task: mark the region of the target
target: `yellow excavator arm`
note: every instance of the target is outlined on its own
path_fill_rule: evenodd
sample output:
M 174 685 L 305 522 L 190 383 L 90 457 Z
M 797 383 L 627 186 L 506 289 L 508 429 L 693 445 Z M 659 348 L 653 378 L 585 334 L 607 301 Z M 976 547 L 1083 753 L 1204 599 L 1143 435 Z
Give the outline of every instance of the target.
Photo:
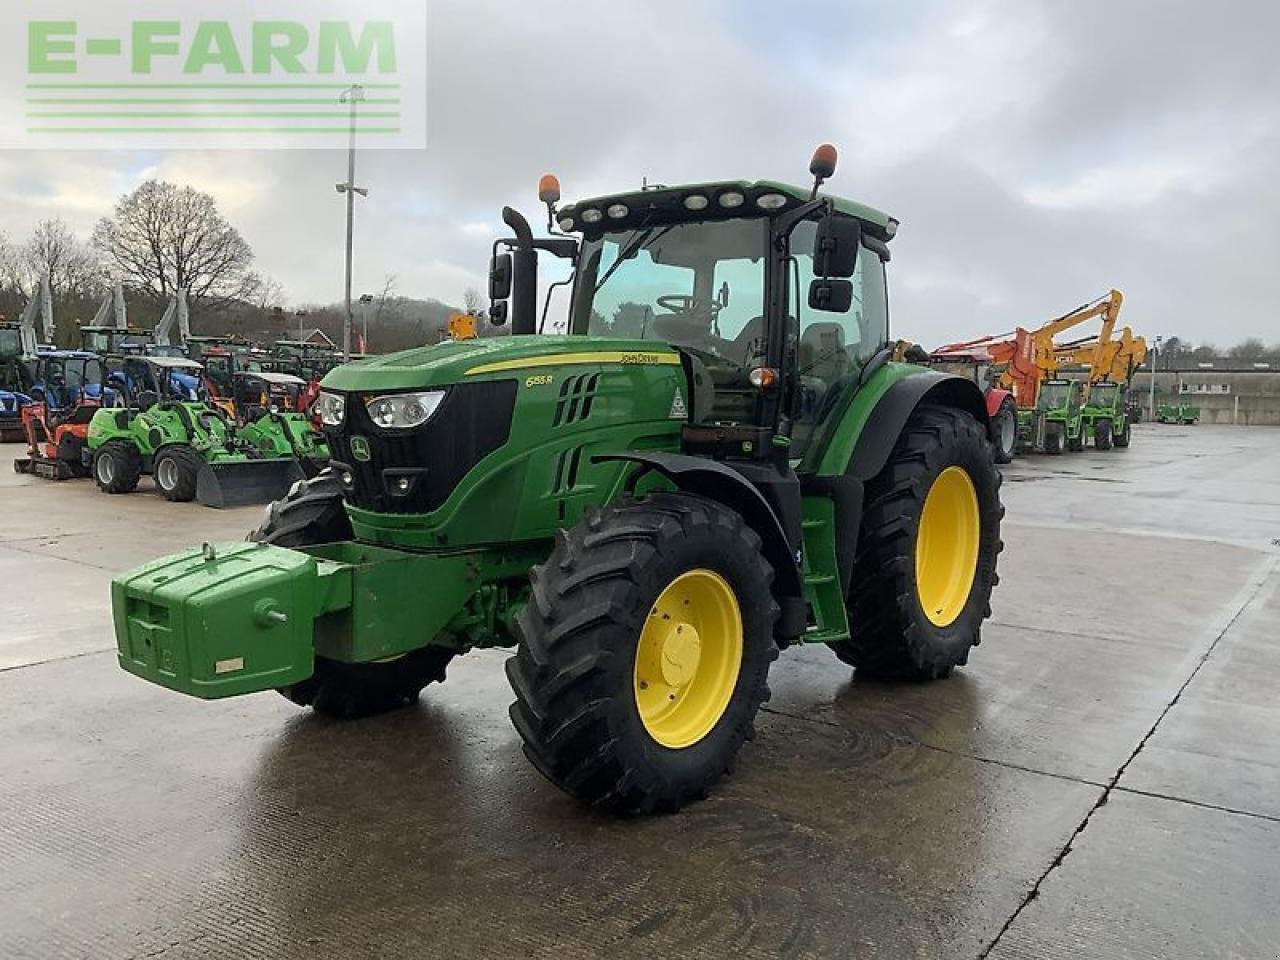
M 1056 346 L 1054 350 L 1054 361 L 1059 366 L 1080 366 L 1089 369 L 1090 373 L 1088 380 L 1090 384 L 1101 382 L 1127 383 L 1131 380 L 1133 372 L 1144 363 L 1147 355 L 1147 345 L 1144 338 L 1134 335 L 1130 327 L 1124 327 L 1118 339 L 1108 339 L 1105 343 L 1101 337 Z
M 1120 291 L 1113 289 L 1105 296 L 1081 306 L 1033 331 L 1032 335 L 1037 365 L 1049 376 L 1055 374 L 1059 365 L 1055 340 L 1061 333 L 1100 317 L 1102 321 L 1102 327 L 1097 339 L 1100 348 L 1106 350 L 1111 342 L 1115 327 L 1123 305 L 1124 297 Z

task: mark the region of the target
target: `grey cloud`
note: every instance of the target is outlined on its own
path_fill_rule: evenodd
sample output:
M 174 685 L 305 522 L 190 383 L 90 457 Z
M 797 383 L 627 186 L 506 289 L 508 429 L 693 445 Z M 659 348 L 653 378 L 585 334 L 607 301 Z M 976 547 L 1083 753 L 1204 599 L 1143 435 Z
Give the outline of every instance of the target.
M 358 213 L 357 287 L 376 290 L 385 274 L 397 274 L 400 292 L 458 301 L 465 286 L 480 284 L 490 241 L 475 224 L 498 224 L 498 209 L 510 202 L 535 215 L 534 187 L 541 172 L 557 171 L 570 197 L 636 186 L 642 177 L 668 182 L 729 177 L 803 179 L 811 146 L 831 138 L 845 158 L 832 188 L 889 210 L 904 221 L 892 269 L 897 332 L 929 344 L 1043 320 L 1116 285 L 1128 293 L 1128 320 L 1145 331 L 1227 343 L 1253 334 L 1274 341 L 1272 308 L 1279 296 L 1280 197 L 1272 181 L 1280 152 L 1277 99 L 1280 71 L 1270 46 L 1280 33 L 1280 9 L 1268 3 L 974 1 L 939 3 L 806 2 L 803 9 L 751 2 L 651 0 L 609 3 L 436 0 L 429 7 L 429 149 L 416 152 L 361 152 L 361 177 L 374 191 Z M 335 300 L 341 289 L 342 205 L 332 186 L 344 174 L 341 152 L 228 153 L 159 157 L 159 172 L 187 170 L 222 199 L 259 254 L 261 270 L 280 278 L 293 302 Z M 145 157 L 120 153 L 66 157 L 3 155 L 9 232 L 19 235 L 65 196 L 74 226 L 92 225 L 92 200 L 127 188 Z

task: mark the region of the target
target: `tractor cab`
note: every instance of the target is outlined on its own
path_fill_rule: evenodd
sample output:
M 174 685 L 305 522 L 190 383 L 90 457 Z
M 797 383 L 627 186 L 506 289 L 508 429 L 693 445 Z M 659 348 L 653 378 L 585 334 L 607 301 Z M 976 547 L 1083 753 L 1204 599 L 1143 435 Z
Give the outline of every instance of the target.
M 816 197 L 816 192 L 771 181 L 732 181 L 628 193 L 582 202 L 558 211 L 559 227 L 582 232 L 571 301 L 569 330 L 579 336 L 644 341 L 678 352 L 691 377 L 685 445 L 690 451 L 748 460 L 816 460 L 825 443 L 821 431 L 889 340 L 884 263 L 897 223 L 885 214 L 848 201 Z
M 234 375 L 230 395 L 234 402 L 237 417 L 242 421 L 256 420 L 266 413 L 289 413 L 302 411 L 301 397 L 308 384 L 299 377 L 286 373 L 263 371 L 240 371 Z
M 1090 386 L 1086 402 L 1086 407 L 1112 412 L 1118 411 L 1122 408 L 1124 398 L 1119 384 L 1105 381 L 1095 383 Z
M 12 358 L 19 358 L 22 354 L 21 330 L 19 325 L 6 322 L 0 322 L 0 361 Z
M 145 411 L 158 404 L 203 403 L 208 399 L 202 376 L 202 364 L 183 357 L 125 355 L 107 358 L 108 384 L 118 390 L 125 407 Z
M 1082 404 L 1082 390 L 1079 380 L 1047 380 L 1041 386 L 1038 401 L 1039 410 L 1047 414 L 1068 417 L 1077 414 Z
M 80 326 L 81 342 L 81 350 L 102 356 L 126 354 L 141 354 L 150 352 L 154 346 L 150 332 L 134 328 L 123 328 L 111 326 L 89 326 Z
M 102 360 L 95 354 L 78 351 L 51 351 L 39 355 L 34 361 L 34 376 L 37 382 L 32 388 L 31 402 L 20 410 L 21 433 L 27 444 L 27 456 L 14 461 L 15 472 L 57 480 L 88 476 L 89 463 L 86 441 L 88 426 L 100 406 L 115 399 L 114 393 L 106 384 L 106 371 Z
M 48 351 L 38 355 L 33 362 L 31 394 L 34 401 L 44 404 L 51 417 L 67 411 L 86 401 L 101 403 L 104 398 L 105 375 L 102 359 L 95 353 L 83 351 Z M 108 399 L 111 391 L 106 390 Z

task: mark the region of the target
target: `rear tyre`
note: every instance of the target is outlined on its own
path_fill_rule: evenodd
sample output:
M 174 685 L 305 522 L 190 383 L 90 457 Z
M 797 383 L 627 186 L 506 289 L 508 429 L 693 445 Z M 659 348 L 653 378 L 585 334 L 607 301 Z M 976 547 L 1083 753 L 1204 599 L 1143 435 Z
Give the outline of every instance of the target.
M 117 439 L 106 442 L 94 455 L 92 469 L 95 482 L 100 490 L 109 494 L 125 494 L 133 492 L 137 487 L 142 471 L 141 456 L 136 447 L 127 441 Z
M 153 467 L 153 476 L 156 487 L 165 498 L 172 502 L 189 502 L 195 498 L 199 472 L 203 465 L 203 460 L 195 450 L 186 446 L 177 445 L 164 448 L 156 455 Z
M 1119 432 L 1115 433 L 1113 439 L 1114 447 L 1122 449 L 1126 449 L 1130 446 L 1131 438 L 1131 421 L 1126 419 L 1122 428 Z
M 739 514 L 716 502 L 691 495 L 663 493 L 597 510 L 573 531 L 561 534 L 548 561 L 532 570 L 532 597 L 515 622 L 520 645 L 505 669 L 516 697 L 509 713 L 531 763 L 555 785 L 580 800 L 615 811 L 636 814 L 673 811 L 704 796 L 731 767 L 743 743 L 754 736 L 754 719 L 769 695 L 766 675 L 778 652 L 772 631 L 779 611 L 772 594 L 773 569 L 761 556 L 761 541 Z
M 968 412 L 925 405 L 912 415 L 883 471 L 868 485 L 848 603 L 852 634 L 849 640 L 831 646 L 838 657 L 864 675 L 926 681 L 948 676 L 955 666 L 966 664 L 970 649 L 979 644 L 982 621 L 991 615 L 990 594 L 997 582 L 996 565 L 1001 548 L 1000 529 L 1003 512 L 999 494 L 1001 482 L 980 424 Z
M 1111 450 L 1113 445 L 1112 426 L 1111 421 L 1105 420 L 1099 420 L 1095 425 L 1094 431 L 1095 446 L 1098 451 L 1107 451 Z
M 1016 407 L 1012 398 L 1006 398 L 991 423 L 991 435 L 995 453 L 995 459 L 998 464 L 1006 464 L 1012 461 L 1016 449 L 1018 429 Z
M 278 691 L 291 702 L 329 716 L 345 719 L 374 715 L 413 704 L 427 685 L 445 680 L 446 668 L 457 653 L 445 647 L 428 646 L 394 659 L 373 663 L 346 663 L 317 656 L 313 675 L 306 680 Z M 354 539 L 354 533 L 344 506 L 340 480 L 327 469 L 312 480 L 298 482 L 285 498 L 270 505 L 259 528 L 249 535 L 249 540 L 289 548 L 319 545 Z

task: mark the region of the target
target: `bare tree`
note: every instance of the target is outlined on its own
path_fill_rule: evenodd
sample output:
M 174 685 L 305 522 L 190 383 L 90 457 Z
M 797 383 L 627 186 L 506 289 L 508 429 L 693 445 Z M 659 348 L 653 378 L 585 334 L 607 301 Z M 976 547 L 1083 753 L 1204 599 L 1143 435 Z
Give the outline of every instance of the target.
M 1267 349 L 1262 340 L 1255 338 L 1249 338 L 1229 349 L 1227 356 L 1231 359 L 1246 362 L 1255 362 L 1263 360 L 1267 354 Z
M 39 293 L 41 277 L 48 276 L 54 308 L 57 343 L 62 346 L 77 346 L 79 338 L 78 325 L 95 310 L 96 302 L 106 288 L 107 275 L 94 251 L 78 239 L 64 221 L 55 218 L 38 222 L 26 244 L 0 261 L 0 266 L 22 306 Z
M 92 297 L 98 293 L 104 284 L 105 274 L 99 261 L 93 251 L 79 240 L 61 219 L 48 219 L 38 223 L 29 239 L 19 252 L 17 259 L 18 270 L 16 279 L 24 295 L 31 296 L 38 287 L 41 277 L 47 275 L 55 301 Z
M 186 287 L 193 306 L 218 307 L 233 301 L 254 301 L 263 281 L 250 269 L 255 255 L 238 231 L 224 219 L 211 195 L 188 187 L 155 180 L 145 182 L 132 193 L 120 199 L 112 215 L 101 220 L 94 231 L 93 243 L 126 278 L 128 283 L 160 300 L 167 300 L 174 290 Z
M 474 288 L 469 287 L 464 291 L 463 300 L 463 307 L 465 312 L 474 316 L 478 316 L 481 312 L 484 306 L 484 300 L 480 292 Z
M 395 292 L 397 277 L 391 273 L 384 276 L 384 284 L 381 292 L 378 298 L 378 305 L 374 317 L 375 323 L 380 323 L 383 318 L 383 314 L 388 305 L 388 302 Z

